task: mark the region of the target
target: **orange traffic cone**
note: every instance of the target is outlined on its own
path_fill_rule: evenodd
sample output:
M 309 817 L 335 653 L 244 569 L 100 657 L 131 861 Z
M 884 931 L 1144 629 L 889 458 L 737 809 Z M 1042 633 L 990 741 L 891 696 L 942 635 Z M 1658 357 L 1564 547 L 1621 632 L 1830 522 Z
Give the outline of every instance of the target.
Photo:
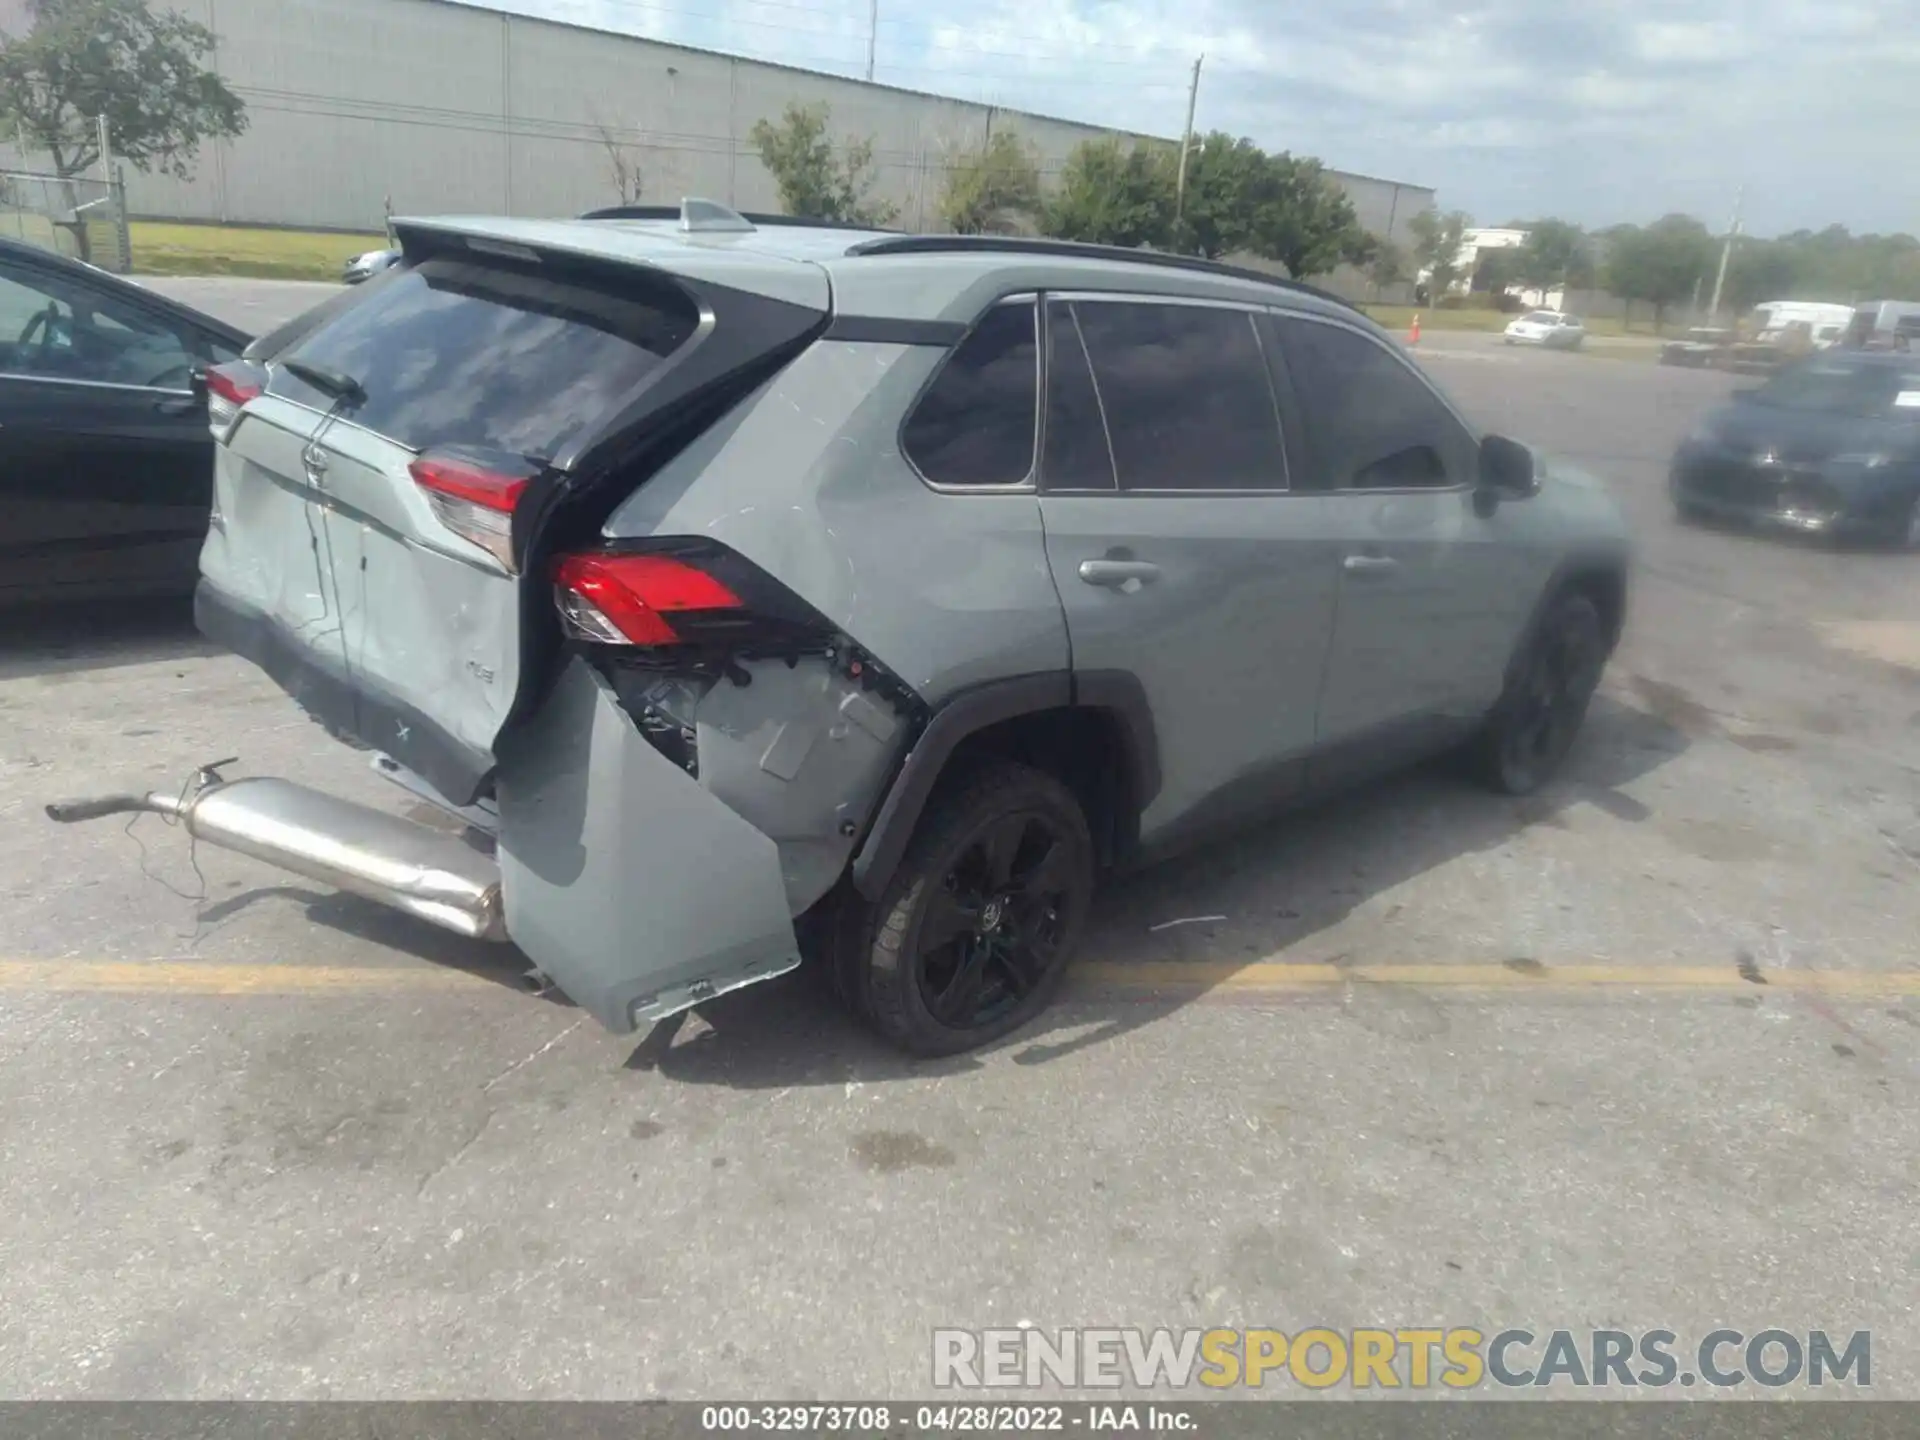
M 1412 319 L 1408 339 L 1409 345 L 1416 345 L 1420 342 L 1421 326 L 1420 316 L 1417 311 Z

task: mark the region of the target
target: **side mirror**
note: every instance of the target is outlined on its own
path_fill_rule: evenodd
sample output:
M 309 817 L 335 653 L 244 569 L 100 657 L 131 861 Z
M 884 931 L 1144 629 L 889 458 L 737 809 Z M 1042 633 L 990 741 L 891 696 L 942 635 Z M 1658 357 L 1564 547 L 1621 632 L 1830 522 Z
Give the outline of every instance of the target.
M 1491 498 L 1523 498 L 1535 494 L 1540 487 L 1533 453 L 1528 447 L 1504 436 L 1488 435 L 1482 442 L 1480 449 L 1480 489 Z

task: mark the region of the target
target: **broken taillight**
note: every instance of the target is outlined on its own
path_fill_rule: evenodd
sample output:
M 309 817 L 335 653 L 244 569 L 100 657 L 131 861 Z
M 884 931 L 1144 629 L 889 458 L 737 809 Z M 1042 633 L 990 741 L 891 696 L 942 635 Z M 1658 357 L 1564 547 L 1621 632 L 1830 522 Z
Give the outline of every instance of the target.
M 509 572 L 516 570 L 512 542 L 512 519 L 515 508 L 536 473 L 532 464 L 510 457 L 483 457 L 465 452 L 441 450 L 422 454 L 409 465 L 409 474 L 424 493 L 440 522 L 453 532 L 489 553 Z
M 673 555 L 639 553 L 583 552 L 561 557 L 554 566 L 555 601 L 565 630 L 572 638 L 613 645 L 668 646 L 683 643 L 687 638 L 673 622 L 742 612 L 744 604 L 731 588 L 707 572 Z
M 246 403 L 264 394 L 267 377 L 264 369 L 251 361 L 238 360 L 206 370 L 205 375 L 208 423 L 216 441 L 225 442 Z

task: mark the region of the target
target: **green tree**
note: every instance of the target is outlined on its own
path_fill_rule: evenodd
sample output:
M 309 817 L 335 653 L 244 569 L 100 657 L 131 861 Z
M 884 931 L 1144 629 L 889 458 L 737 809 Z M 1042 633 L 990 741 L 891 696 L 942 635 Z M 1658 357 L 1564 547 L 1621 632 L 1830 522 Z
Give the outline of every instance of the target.
M 1046 234 L 1058 238 L 1134 248 L 1145 246 L 1165 248 L 1173 239 L 1176 182 L 1174 154 L 1162 146 L 1124 145 L 1116 138 L 1083 142 L 1070 154 L 1054 196 L 1046 207 L 1043 223 Z
M 869 138 L 848 141 L 838 156 L 827 136 L 829 106 L 789 103 L 778 126 L 763 118 L 755 122 L 748 137 L 779 190 L 782 204 L 787 214 L 820 220 L 877 226 L 889 225 L 899 214 L 897 205 L 873 198 L 873 141 Z
M 1268 155 L 1250 140 L 1215 131 L 1200 139 L 1189 152 L 1186 185 L 1179 239 L 1181 247 L 1208 258 L 1256 251 L 1254 228 L 1256 214 L 1271 202 L 1274 177 Z
M 1316 160 L 1283 153 L 1270 157 L 1271 196 L 1253 218 L 1253 253 L 1282 262 L 1294 279 L 1305 280 L 1331 271 L 1343 263 L 1366 265 L 1377 252 L 1379 242 L 1361 226 L 1350 198 Z
M 1374 299 L 1378 299 L 1382 291 L 1407 279 L 1407 256 L 1404 249 L 1391 241 L 1378 241 L 1374 254 L 1366 268 Z
M 1464 243 L 1464 232 L 1472 221 L 1463 211 L 1441 212 L 1423 209 L 1410 219 L 1408 227 L 1412 240 L 1411 253 L 1417 268 L 1425 274 L 1435 302 L 1448 291 L 1460 274 L 1459 255 Z
M 1800 291 L 1805 258 L 1792 244 L 1784 241 L 1744 239 L 1737 241 L 1729 262 L 1722 301 L 1737 317 L 1763 301 L 1790 297 Z M 1706 283 L 1709 288 L 1713 281 L 1709 278 Z
M 1719 247 L 1708 229 L 1692 216 L 1671 214 L 1640 230 L 1625 226 L 1613 233 L 1606 267 L 1607 288 L 1622 299 L 1646 301 L 1654 306 L 1656 332 L 1662 328 L 1667 307 L 1689 298 L 1697 281 L 1710 285 Z
M 1478 257 L 1470 283 L 1471 291 L 1497 296 L 1505 294 L 1508 289 L 1522 283 L 1523 260 L 1521 250 L 1515 247 L 1486 250 Z
M 1331 270 L 1341 263 L 1365 264 L 1373 257 L 1376 243 L 1360 225 L 1350 199 L 1315 160 L 1264 152 L 1250 140 L 1215 131 L 1204 137 L 1189 154 L 1186 194 L 1177 240 L 1181 247 L 1211 258 L 1242 252 L 1281 262 L 1295 279 L 1304 279 Z
M 1513 228 L 1526 230 L 1528 239 L 1517 251 L 1517 278 L 1523 285 L 1545 291 L 1557 287 L 1582 288 L 1591 284 L 1594 272 L 1592 249 L 1585 232 L 1576 224 L 1550 217 L 1517 225 Z
M 169 10 L 156 14 L 144 0 L 27 0 L 33 24 L 22 36 L 0 36 L 0 116 L 26 150 L 46 152 L 57 176 L 73 179 L 100 162 L 100 118 L 105 117 L 113 155 L 141 171 L 191 178 L 200 146 L 209 139 L 237 137 L 247 126 L 245 105 L 206 64 L 216 40 L 211 30 Z M 73 226 L 83 257 L 87 254 L 85 227 Z
M 1036 219 L 1044 206 L 1034 149 L 1012 131 L 996 131 L 983 148 L 960 157 L 948 167 L 938 211 L 943 221 L 956 234 L 1004 233 L 1018 228 L 1017 221 Z

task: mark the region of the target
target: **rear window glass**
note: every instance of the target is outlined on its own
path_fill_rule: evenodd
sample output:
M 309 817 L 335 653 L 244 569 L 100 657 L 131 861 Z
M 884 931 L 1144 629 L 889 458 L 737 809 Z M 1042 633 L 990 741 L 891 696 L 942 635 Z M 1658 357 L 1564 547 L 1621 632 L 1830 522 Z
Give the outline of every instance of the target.
M 690 337 L 699 319 L 687 298 L 641 275 L 591 283 L 450 259 L 431 259 L 385 283 L 279 356 L 349 376 L 365 390 L 366 402 L 343 412 L 356 423 L 418 450 L 453 444 L 481 446 L 547 461 L 584 428 L 606 417 Z M 324 410 L 335 398 L 276 365 L 270 391 Z
M 1035 304 L 1029 301 L 1000 304 L 989 312 L 949 358 L 906 422 L 902 437 L 903 451 L 926 479 L 941 485 L 968 486 L 1012 485 L 1025 481 L 1032 472 L 1037 424 L 1038 384 Z
M 1920 407 L 1920 374 L 1910 373 L 1894 364 L 1824 358 L 1784 368 L 1747 397 L 1752 403 L 1781 409 L 1859 417 L 1877 417 L 1896 411 L 1911 414 Z

